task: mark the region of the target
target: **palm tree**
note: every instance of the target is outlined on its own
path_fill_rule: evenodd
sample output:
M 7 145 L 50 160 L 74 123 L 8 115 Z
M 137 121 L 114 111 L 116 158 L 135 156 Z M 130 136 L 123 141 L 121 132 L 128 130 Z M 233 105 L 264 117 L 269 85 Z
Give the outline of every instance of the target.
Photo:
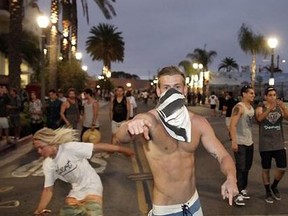
M 201 63 L 203 65 L 203 69 L 204 71 L 208 71 L 208 65 L 211 64 L 214 58 L 215 57 L 217 56 L 217 52 L 212 50 L 211 51 L 207 51 L 205 48 L 206 46 L 202 49 L 198 48 L 194 49 L 193 53 L 189 53 L 187 54 L 187 58 L 191 58 L 193 62 L 194 61 L 198 63 Z
M 218 71 L 225 70 L 223 71 L 230 72 L 235 70 L 239 71 L 239 66 L 235 60 L 231 57 L 227 57 L 225 58 L 221 61 L 221 62 L 218 67 Z
M 48 65 L 49 83 L 49 89 L 56 89 L 57 87 L 57 72 L 58 52 L 58 30 L 59 10 L 59 0 L 51 0 L 50 14 L 51 26 L 48 38 L 49 38 L 48 51 L 48 57 L 49 61 Z
M 203 65 L 203 71 L 208 71 L 208 65 L 212 63 L 213 59 L 217 56 L 217 52 L 213 50 L 209 51 L 206 50 L 206 44 L 205 44 L 203 49 L 198 48 L 194 49 L 193 53 L 189 53 L 187 54 L 187 58 L 191 58 L 193 62 L 194 61 Z M 209 80 L 205 80 L 203 76 L 203 86 L 202 90 L 203 94 L 203 101 L 209 91 Z
M 61 47 L 61 51 L 64 59 L 68 59 L 70 55 L 71 52 L 72 56 L 76 54 L 78 42 L 78 29 L 77 4 L 77 0 L 61 0 L 62 9 L 63 13 L 62 20 L 62 28 L 63 34 L 65 31 L 67 36 L 65 38 L 71 43 L 68 43 L 64 44 L 62 39 Z M 113 6 L 112 7 L 111 1 L 115 3 L 115 0 L 94 0 L 95 4 L 96 3 L 106 19 L 110 19 L 114 16 L 116 16 L 116 13 Z M 87 23 L 89 23 L 89 19 L 88 6 L 87 0 L 81 0 L 81 3 L 83 11 L 84 16 L 86 17 Z
M 86 49 L 87 53 L 89 53 L 92 58 L 93 61 L 98 60 L 103 61 L 103 66 L 106 66 L 111 72 L 111 62 L 117 62 L 115 61 L 123 62 L 124 58 L 124 48 L 125 42 L 123 41 L 123 37 L 121 36 L 122 32 L 117 32 L 117 28 L 112 25 L 101 23 L 97 26 L 97 27 L 93 26 L 90 31 L 91 36 L 88 37 L 86 43 Z
M 11 87 L 18 88 L 19 90 L 21 82 L 20 76 L 21 72 L 20 64 L 21 66 L 21 48 L 22 30 L 22 26 L 23 4 L 23 0 L 12 0 L 14 1 L 9 1 L 9 7 L 10 19 L 9 30 L 8 49 L 9 71 L 9 78 Z
M 268 47 L 266 41 L 262 35 L 256 35 L 246 24 L 242 24 L 238 34 L 238 38 L 239 44 L 241 48 L 246 54 L 251 54 L 252 56 L 251 69 L 251 84 L 254 89 L 255 82 L 256 68 L 256 55 L 259 54 L 264 54 L 264 55 L 268 53 Z
M 48 51 L 49 59 L 48 69 L 49 71 L 49 85 L 50 89 L 54 88 L 55 89 L 57 88 L 57 84 L 56 80 L 57 76 L 57 65 L 58 57 L 57 59 L 58 51 L 58 41 L 57 34 L 58 30 L 59 10 L 60 10 L 59 3 L 62 3 L 63 15 L 62 21 L 63 27 L 63 34 L 66 30 L 68 37 L 62 38 L 61 47 L 61 51 L 63 55 L 64 59 L 69 59 L 70 53 L 74 56 L 77 50 L 78 40 L 78 28 L 77 5 L 77 0 L 61 0 L 61 2 L 58 0 L 51 0 L 51 20 L 54 20 L 54 24 L 52 21 L 53 28 L 50 29 L 49 53 Z M 114 16 L 116 16 L 116 13 L 110 1 L 114 2 L 116 0 L 93 0 L 97 5 L 104 15 L 106 19 L 110 19 Z M 88 24 L 89 20 L 88 7 L 87 0 L 81 0 L 82 7 L 84 16 L 86 17 Z M 67 41 L 63 40 L 66 39 Z
M 186 76 L 191 76 L 192 74 L 196 74 L 197 72 L 193 67 L 191 62 L 188 60 L 181 60 L 183 61 L 179 62 L 178 66 L 184 67 L 183 68 L 185 72 Z

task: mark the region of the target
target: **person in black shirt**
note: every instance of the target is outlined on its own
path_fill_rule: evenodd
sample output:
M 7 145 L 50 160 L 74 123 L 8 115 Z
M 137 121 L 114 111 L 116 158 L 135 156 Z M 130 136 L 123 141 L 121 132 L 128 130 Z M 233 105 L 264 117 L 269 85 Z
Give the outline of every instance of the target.
M 124 87 L 122 86 L 118 86 L 115 91 L 115 97 L 111 100 L 110 107 L 110 118 L 112 122 L 112 142 L 114 145 L 114 137 L 118 129 L 121 125 L 121 124 L 129 119 L 130 113 L 130 103 L 124 95 Z
M 234 98 L 233 96 L 233 92 L 228 92 L 227 98 L 223 106 L 223 110 L 226 111 L 226 116 L 225 121 L 228 132 L 228 134 L 231 141 L 230 131 L 229 133 L 230 129 L 230 121 L 233 107 L 237 104 L 237 102 Z

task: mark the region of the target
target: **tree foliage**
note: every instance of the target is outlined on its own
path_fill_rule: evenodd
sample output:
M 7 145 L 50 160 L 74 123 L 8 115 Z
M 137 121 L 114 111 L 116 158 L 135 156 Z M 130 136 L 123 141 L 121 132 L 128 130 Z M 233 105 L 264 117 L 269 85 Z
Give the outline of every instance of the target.
M 22 38 L 20 46 L 21 54 L 22 59 L 32 68 L 35 73 L 35 77 L 37 78 L 39 74 L 40 69 L 41 55 L 41 51 L 39 47 L 39 39 L 33 32 L 27 31 L 23 31 L 22 34 Z M 8 33 L 4 33 L 0 35 L 0 52 L 2 52 L 6 57 L 8 54 L 8 43 L 9 35 Z
M 178 66 L 181 67 L 183 67 L 184 71 L 186 75 L 186 76 L 190 76 L 190 75 L 198 73 L 196 72 L 198 71 L 194 69 L 192 65 L 191 61 L 187 60 L 181 60 L 183 61 L 179 62 Z
M 265 37 L 260 34 L 255 34 L 250 27 L 246 24 L 242 24 L 239 31 L 238 36 L 238 41 L 241 48 L 246 54 L 248 54 L 252 55 L 251 70 L 251 84 L 254 89 L 255 78 L 256 72 L 256 64 L 257 66 L 256 59 L 256 55 L 258 54 L 262 54 L 266 55 L 268 52 L 268 46 L 265 39 L 263 38 Z
M 118 78 L 133 79 L 140 79 L 140 77 L 138 75 L 134 74 L 127 73 L 123 71 L 113 71 L 111 74 L 111 78 Z
M 230 57 L 225 57 L 227 58 L 224 58 L 221 62 L 218 67 L 218 71 L 222 71 L 222 70 L 226 72 L 230 72 L 235 70 L 239 71 L 239 66 L 234 58 Z
M 80 63 L 75 59 L 71 59 L 71 61 L 65 61 L 59 62 L 58 67 L 57 86 L 62 89 L 63 89 L 65 93 L 69 88 L 74 87 L 77 91 L 81 92 L 86 86 L 86 82 L 88 78 L 88 76 L 86 72 L 82 70 Z
M 90 31 L 91 35 L 87 38 L 86 45 L 86 50 L 88 54 L 89 54 L 93 61 L 97 60 L 103 62 L 103 66 L 107 66 L 109 70 L 110 68 L 111 70 L 111 62 L 123 62 L 124 60 L 124 45 L 125 45 L 122 35 L 121 37 L 122 32 L 118 32 L 116 27 L 112 25 L 101 23 L 97 26 L 97 27 L 93 26 Z
M 205 47 L 204 49 L 197 48 L 195 49 L 194 49 L 193 53 L 189 53 L 187 54 L 187 58 L 189 58 L 193 61 L 199 63 L 201 63 L 203 65 L 203 69 L 204 71 L 208 71 L 208 65 L 212 63 L 214 58 L 215 57 L 217 56 L 217 52 L 213 50 L 209 51 L 208 52 Z

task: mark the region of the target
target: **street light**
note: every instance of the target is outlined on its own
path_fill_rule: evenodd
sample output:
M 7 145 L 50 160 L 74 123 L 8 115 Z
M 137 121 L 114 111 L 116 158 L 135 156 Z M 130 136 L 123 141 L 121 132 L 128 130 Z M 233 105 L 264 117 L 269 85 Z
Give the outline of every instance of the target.
M 50 22 L 48 17 L 43 15 L 42 15 L 38 17 L 37 18 L 37 23 L 38 25 L 41 29 L 41 42 L 40 46 L 41 54 L 41 71 L 40 75 L 41 83 L 41 101 L 43 105 L 45 101 L 45 69 L 44 71 L 45 65 L 45 55 L 47 54 L 47 50 L 45 47 L 45 30 L 48 26 Z
M 201 72 L 203 68 L 203 64 L 199 63 L 193 63 L 193 65 L 192 65 L 195 70 L 197 70 L 198 74 L 199 73 L 199 76 L 201 74 L 202 76 L 201 75 L 199 82 L 202 78 L 202 84 L 203 82 L 202 86 L 202 90 L 204 94 L 204 83 L 205 85 L 204 73 L 200 73 L 198 72 Z
M 81 52 L 76 52 L 75 54 L 75 58 L 80 61 L 81 60 L 83 56 Z
M 267 42 L 268 42 L 268 45 L 271 49 L 271 69 L 270 67 L 271 72 L 269 80 L 269 85 L 272 86 L 273 86 L 275 82 L 274 77 L 274 50 L 277 46 L 278 44 L 278 40 L 275 38 L 269 38 Z
M 112 77 L 111 76 L 111 72 L 107 66 L 103 66 L 102 71 L 102 75 L 106 76 L 108 78 Z
M 86 72 L 88 69 L 89 68 L 85 65 L 84 65 L 80 68 L 82 68 L 82 70 Z

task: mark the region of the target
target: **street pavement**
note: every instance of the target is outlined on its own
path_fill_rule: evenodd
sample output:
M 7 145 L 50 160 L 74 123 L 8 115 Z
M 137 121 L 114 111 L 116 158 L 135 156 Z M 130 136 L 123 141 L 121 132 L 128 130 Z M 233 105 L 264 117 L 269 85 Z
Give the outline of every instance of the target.
M 151 207 L 151 199 L 153 182 L 150 169 L 141 147 L 138 143 L 132 143 L 128 145 L 135 150 L 136 158 L 128 158 L 122 155 L 116 154 L 111 154 L 109 158 L 99 158 L 93 157 L 91 161 L 92 166 L 96 169 L 102 180 L 104 188 L 104 215 L 109 216 L 145 216 Z M 251 198 L 244 207 L 229 206 L 227 202 L 222 200 L 220 192 L 220 188 L 225 179 L 219 169 L 219 165 L 213 157 L 209 155 L 202 145 L 196 150 L 196 174 L 197 188 L 199 193 L 204 215 L 212 216 L 245 215 L 253 216 L 268 215 L 273 216 L 288 215 L 288 209 L 286 206 L 288 199 L 288 183 L 286 175 L 280 183 L 279 189 L 282 194 L 282 201 L 277 201 L 273 204 L 267 204 L 264 200 L 264 187 L 262 184 L 260 158 L 258 148 L 258 128 L 255 122 L 253 126 L 253 132 L 255 144 L 254 161 L 249 177 L 248 188 Z M 38 203 L 43 183 L 43 175 L 41 167 L 42 160 L 33 149 L 31 139 L 28 139 L 16 148 L 4 154 L 0 155 L 0 186 L 14 186 L 14 188 L 6 192 L 2 192 L 0 187 L 0 202 L 5 202 L 11 200 L 17 200 L 19 203 L 14 202 L 14 207 L 4 207 L 0 205 L 0 215 L 5 215 L 21 216 L 32 215 Z M 212 126 L 218 138 L 229 152 L 233 155 L 230 149 L 230 143 L 225 123 L 225 117 L 210 117 L 210 109 L 206 106 L 194 106 L 188 108 L 193 112 L 205 116 Z M 50 215 L 56 215 L 61 207 L 65 197 L 69 190 L 69 185 L 60 181 L 55 184 L 55 191 L 54 198 L 48 207 L 53 211 Z M 111 139 L 111 126 L 108 113 L 109 108 L 107 103 L 101 103 L 99 119 L 101 124 L 100 130 L 102 137 L 102 141 L 109 143 Z M 144 112 L 152 108 L 155 105 L 150 102 L 146 105 L 138 101 L 138 108 L 139 112 Z M 286 123 L 283 131 L 288 131 Z

